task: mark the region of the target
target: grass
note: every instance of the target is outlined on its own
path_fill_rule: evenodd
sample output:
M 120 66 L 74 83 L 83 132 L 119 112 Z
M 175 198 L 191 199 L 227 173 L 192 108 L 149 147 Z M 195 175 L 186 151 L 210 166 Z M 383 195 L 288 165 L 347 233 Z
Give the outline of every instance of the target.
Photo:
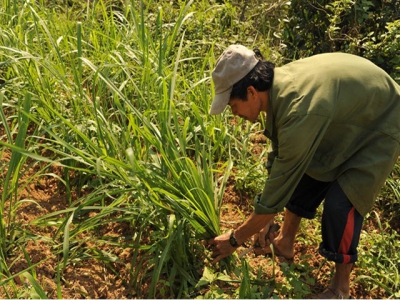
M 262 124 L 250 125 L 241 121 L 237 126 L 231 124 L 230 112 L 213 118 L 208 114 L 213 89 L 210 73 L 221 50 L 231 42 L 242 41 L 250 46 L 259 44 L 266 45 L 272 33 L 263 20 L 261 32 L 254 33 L 254 41 L 247 41 L 254 20 L 243 20 L 241 6 L 205 1 L 179 1 L 171 5 L 158 2 L 127 1 L 123 3 L 101 0 L 84 2 L 72 1 L 68 7 L 60 1 L 4 1 L 0 2 L 0 78 L 6 81 L 0 88 L 1 153 L 10 155 L 9 163 L 1 165 L 0 246 L 0 287 L 7 298 L 45 298 L 50 296 L 37 272 L 40 262 L 33 262 L 24 248 L 33 238 L 47 242 L 57 257 L 54 277 L 55 291 L 52 297 L 63 298 L 66 268 L 91 260 L 101 261 L 109 271 L 118 274 L 115 264 L 122 264 L 113 249 L 124 247 L 131 249 L 131 264 L 127 264 L 129 288 L 137 293 L 135 297 L 228 297 L 253 298 L 282 296 L 305 297 L 312 283 L 303 275 L 312 269 L 305 263 L 302 269 L 284 269 L 287 281 L 280 283 L 264 278 L 261 271 L 252 269 L 244 259 L 239 265 L 233 256 L 226 261 L 224 269 L 204 269 L 205 253 L 202 240 L 219 234 L 222 198 L 229 176 L 234 175 L 239 188 L 252 196 L 265 175 L 262 164 L 263 153 L 252 155 L 249 134 L 262 131 Z M 380 239 L 373 235 L 363 237 L 363 247 L 374 241 L 376 252 L 382 246 L 389 252 L 366 253 L 360 266 L 366 271 L 376 264 L 375 270 L 358 277 L 358 281 L 370 289 L 382 288 L 388 297 L 398 297 L 397 251 L 387 243 L 398 238 L 385 224 Z M 43 178 L 55 178 L 66 200 L 65 208 L 41 216 L 27 225 L 22 224 L 17 213 L 26 204 L 41 205 L 21 193 L 31 184 L 36 184 Z M 99 233 L 108 224 L 128 224 L 130 231 L 122 239 Z M 388 181 L 389 194 L 398 198 L 398 167 Z M 52 231 L 52 236 L 35 236 L 32 227 Z M 236 286 L 230 293 L 218 288 L 221 281 Z M 23 258 L 28 267 L 16 273 L 13 267 Z M 279 52 L 269 47 L 267 53 L 279 62 Z M 103 250 L 101 245 L 110 245 L 111 249 Z M 15 283 L 20 277 L 25 284 Z M 13 257 L 14 250 L 21 254 Z
M 163 253 L 152 258 L 153 272 L 149 295 L 155 297 L 160 276 L 168 270 L 170 293 L 185 296 L 188 290 L 183 287 L 196 284 L 196 269 L 199 265 L 190 249 L 197 240 L 219 234 L 219 209 L 224 186 L 232 164 L 228 161 L 217 167 L 214 155 L 224 140 L 229 139 L 225 134 L 208 136 L 204 133 L 213 131 L 214 124 L 205 124 L 198 108 L 193 103 L 189 109 L 193 114 L 181 116 L 174 103 L 181 104 L 174 88 L 184 79 L 178 70 L 183 61 L 180 57 L 184 35 L 178 36 L 185 21 L 192 14 L 188 12 L 191 2 L 183 7 L 178 16 L 178 22 L 163 34 L 162 11 L 159 9 L 154 40 L 150 39 L 151 30 L 145 22 L 146 7 L 136 11 L 127 6 L 125 12 L 117 12 L 111 17 L 105 3 L 99 2 L 92 12 L 100 16 L 102 23 L 88 24 L 90 31 L 81 23 L 73 24 L 67 21 L 64 27 L 59 27 L 55 15 L 48 11 L 41 11 L 33 4 L 26 4 L 18 17 L 25 18 L 21 26 L 30 24 L 27 36 L 28 44 L 24 50 L 7 46 L 2 47 L 16 77 L 25 78 L 30 84 L 27 93 L 33 109 L 17 110 L 29 123 L 34 132 L 28 137 L 30 148 L 19 143 L 25 132 L 20 129 L 16 144 L 10 144 L 12 139 L 2 144 L 20 156 L 59 166 L 63 171 L 61 179 L 68 191 L 101 185 L 87 196 L 77 199 L 70 198 L 70 207 L 35 221 L 37 226 L 56 225 L 58 229 L 53 239 L 61 242 L 61 247 L 57 247 L 62 259 L 58 268 L 58 297 L 62 296 L 59 279 L 63 271 L 81 252 L 72 251 L 72 245 L 79 244 L 79 234 L 100 227 L 104 219 L 118 212 L 124 216 L 117 222 L 128 221 L 134 223 L 143 212 L 137 211 L 144 203 L 157 213 L 141 227 L 142 231 L 151 225 L 158 228 L 159 242 L 149 246 L 148 253 Z M 80 215 L 93 210 L 99 211 L 98 217 L 80 221 Z M 173 255 L 167 250 L 176 245 L 185 245 L 182 251 Z M 74 186 L 71 181 L 71 171 L 79 173 L 80 180 Z M 119 18 L 118 28 L 125 37 L 116 35 L 116 17 Z M 11 159 L 9 172 L 19 174 Z M 136 39 L 138 48 L 122 41 Z M 32 40 L 38 39 L 40 47 L 36 48 Z M 125 27 L 128 21 L 132 20 L 133 27 Z M 190 83 L 189 92 L 198 85 Z M 175 291 L 177 280 L 182 287 Z M 15 189 L 18 183 L 13 179 L 12 184 Z M 3 203 L 8 197 L 3 192 Z M 178 51 L 171 47 L 177 43 Z M 211 150 L 208 144 L 215 144 Z M 44 152 L 50 156 L 40 156 Z M 146 271 L 139 276 L 147 276 Z M 17 40 L 13 44 L 23 43 Z M 200 71 L 204 72 L 205 64 Z

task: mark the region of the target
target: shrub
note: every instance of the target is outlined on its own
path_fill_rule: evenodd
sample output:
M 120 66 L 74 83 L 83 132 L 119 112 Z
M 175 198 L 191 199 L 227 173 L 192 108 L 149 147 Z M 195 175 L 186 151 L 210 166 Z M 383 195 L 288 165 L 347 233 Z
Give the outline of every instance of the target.
M 379 1 L 362 0 L 358 1 L 350 0 L 340 0 L 332 1 L 326 0 L 310 1 L 293 0 L 288 7 L 287 16 L 283 21 L 280 37 L 284 46 L 284 56 L 289 60 L 326 52 L 341 51 L 366 57 L 381 67 L 399 81 L 399 67 L 400 63 L 398 55 L 400 47 L 399 32 L 400 2 L 396 0 Z

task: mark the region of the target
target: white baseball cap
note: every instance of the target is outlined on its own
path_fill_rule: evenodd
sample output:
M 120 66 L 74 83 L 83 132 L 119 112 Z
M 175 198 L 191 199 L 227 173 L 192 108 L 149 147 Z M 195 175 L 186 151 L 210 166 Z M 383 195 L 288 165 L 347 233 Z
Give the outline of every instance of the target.
M 230 45 L 218 59 L 215 67 L 212 73 L 212 77 L 215 87 L 215 96 L 212 102 L 209 114 L 214 115 L 222 113 L 228 104 L 233 86 L 236 83 L 246 76 L 255 66 L 259 61 L 254 52 L 242 45 Z

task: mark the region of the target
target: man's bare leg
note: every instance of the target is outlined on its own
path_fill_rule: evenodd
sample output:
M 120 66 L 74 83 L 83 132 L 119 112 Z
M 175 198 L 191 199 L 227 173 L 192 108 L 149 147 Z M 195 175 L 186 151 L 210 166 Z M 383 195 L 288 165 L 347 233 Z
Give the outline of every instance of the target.
M 302 218 L 286 209 L 283 224 L 279 233 L 275 232 L 270 234 L 269 239 L 280 254 L 286 258 L 292 258 L 294 255 L 294 244 L 296 235 Z M 336 271 L 334 276 L 328 289 L 315 297 L 318 298 L 349 298 L 350 284 L 350 275 L 352 270 L 353 264 L 346 264 L 336 263 Z
M 336 272 L 329 287 L 330 289 L 336 293 L 336 295 L 340 295 L 344 298 L 349 298 L 350 286 L 350 276 L 352 269 L 353 265 L 352 263 L 348 264 L 336 263 Z
M 280 255 L 288 259 L 293 258 L 294 254 L 294 246 L 295 238 L 299 228 L 300 223 L 302 218 L 293 213 L 287 209 L 285 210 L 284 221 L 282 227 L 279 234 L 270 233 L 269 239 L 273 244 L 276 249 Z
M 353 264 L 346 264 L 336 263 L 336 271 L 331 283 L 327 289 L 323 292 L 312 297 L 312 298 L 317 299 L 349 299 L 350 286 L 349 288 L 350 282 L 350 275 L 352 270 Z

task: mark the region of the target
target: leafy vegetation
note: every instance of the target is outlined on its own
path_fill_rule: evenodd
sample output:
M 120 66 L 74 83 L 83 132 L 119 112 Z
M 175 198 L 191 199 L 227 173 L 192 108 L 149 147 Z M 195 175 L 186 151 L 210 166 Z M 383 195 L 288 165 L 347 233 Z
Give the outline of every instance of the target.
M 304 298 L 310 293 L 315 282 L 311 275 L 314 267 L 303 261 L 298 267 L 282 266 L 285 282 L 277 282 L 274 271 L 269 277 L 260 269 L 253 269 L 245 259 L 230 257 L 220 269 L 204 267 L 208 255 L 201 241 L 221 233 L 220 218 L 223 196 L 228 180 L 233 177 L 239 191 L 251 198 L 257 193 L 266 175 L 263 165 L 264 152 L 252 153 L 255 142 L 249 136 L 262 133 L 263 122 L 251 125 L 241 121 L 233 121 L 229 111 L 215 118 L 208 115 L 213 88 L 210 76 L 217 57 L 226 46 L 236 42 L 259 47 L 266 57 L 278 63 L 328 50 L 324 45 L 337 44 L 346 33 L 338 29 L 344 24 L 338 19 L 357 11 L 362 18 L 346 20 L 348 31 L 356 25 L 365 24 L 365 29 L 333 50 L 351 51 L 350 41 L 363 48 L 359 54 L 380 62 L 391 73 L 398 77 L 399 23 L 393 20 L 399 10 L 395 1 L 391 10 L 386 6 L 371 15 L 376 6 L 373 2 L 332 1 L 324 4 L 327 14 L 317 10 L 314 15 L 298 1 L 289 2 L 281 1 L 176 1 L 169 3 L 150 1 L 42 1 L 0 0 L 0 80 L 1 164 L 0 189 L 2 193 L 0 209 L 0 280 L 1 294 L 8 298 L 62 298 L 67 268 L 91 260 L 102 261 L 108 271 L 118 274 L 115 264 L 123 264 L 114 251 L 122 247 L 130 249 L 131 263 L 122 266 L 129 270 L 125 281 L 133 297 L 207 298 L 226 297 L 252 298 L 281 297 Z M 399 275 L 398 232 L 392 229 L 393 220 L 398 220 L 399 178 L 397 165 L 382 192 L 376 212 L 367 218 L 380 223 L 380 233 L 364 234 L 362 239 L 359 284 L 370 290 L 383 289 L 386 297 L 399 297 Z M 41 208 L 26 192 L 32 186 L 40 186 L 43 180 L 54 180 L 65 202 L 63 207 L 24 224 L 18 211 L 28 204 Z M 54 268 L 55 291 L 51 293 L 39 274 L 39 265 L 53 257 L 34 262 L 25 248 L 32 242 L 47 244 L 57 259 Z M 117 237 L 101 233 L 111 223 L 129 226 L 127 233 Z M 303 227 L 299 237 L 304 243 L 319 242 Z M 376 33 L 370 34 L 371 20 L 381 19 Z M 319 36 L 309 31 L 312 24 L 322 32 Z M 393 211 L 381 221 L 380 210 Z M 27 264 L 18 271 L 16 265 L 23 260 Z M 272 259 L 267 265 L 274 270 L 278 268 Z M 301 14 L 296 12 L 309 13 L 302 24 Z M 317 232 L 320 225 L 316 222 L 310 224 Z M 314 36 L 322 43 L 314 47 Z M 38 229 L 52 234 L 38 235 Z M 80 297 L 89 296 L 83 290 Z
M 290 59 L 302 57 L 324 52 L 341 51 L 366 57 L 381 67 L 399 81 L 400 77 L 400 60 L 398 54 L 400 50 L 399 30 L 400 6 L 399 1 L 393 0 L 386 1 L 362 0 L 358 1 L 348 0 L 338 0 L 332 1 L 328 0 L 309 2 L 310 1 L 293 0 L 289 6 L 287 16 L 280 34 L 285 46 L 284 55 Z

